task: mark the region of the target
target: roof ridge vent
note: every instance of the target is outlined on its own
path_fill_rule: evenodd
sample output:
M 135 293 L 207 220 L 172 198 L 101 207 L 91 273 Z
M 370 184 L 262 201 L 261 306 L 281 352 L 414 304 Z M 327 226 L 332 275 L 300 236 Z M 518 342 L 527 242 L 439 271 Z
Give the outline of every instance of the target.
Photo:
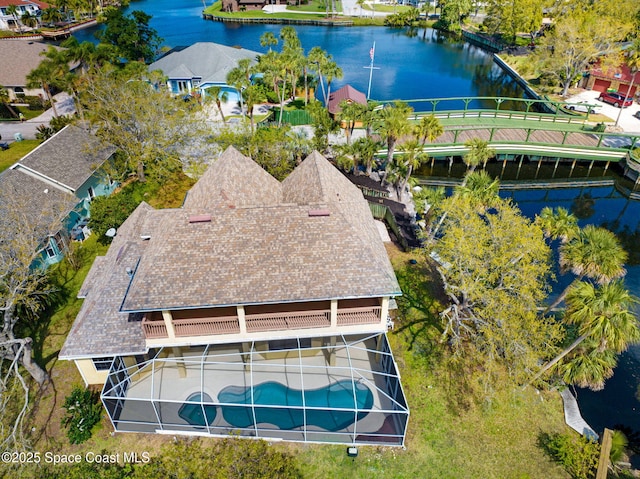
M 326 208 L 316 208 L 314 209 L 309 209 L 308 212 L 308 216 L 311 217 L 319 217 L 330 216 L 330 210 Z
M 209 214 L 203 214 L 199 215 L 193 215 L 189 216 L 189 223 L 198 223 L 211 222 L 211 215 Z

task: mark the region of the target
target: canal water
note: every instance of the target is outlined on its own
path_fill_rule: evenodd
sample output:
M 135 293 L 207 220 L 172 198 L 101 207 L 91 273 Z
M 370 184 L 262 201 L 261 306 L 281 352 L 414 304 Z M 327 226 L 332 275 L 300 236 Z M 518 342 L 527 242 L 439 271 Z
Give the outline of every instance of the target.
M 381 69 L 374 71 L 371 98 L 379 100 L 472 96 L 523 97 L 523 91 L 493 61 L 490 55 L 471 45 L 455 42 L 429 29 L 410 32 L 382 27 L 295 27 L 306 51 L 318 45 L 332 55 L 344 72 L 344 78 L 334 83 L 336 88 L 348 83 L 366 93 L 369 74 L 369 50 L 376 41 L 375 65 Z M 626 284 L 636 296 L 640 296 L 640 241 L 640 201 L 626 199 L 614 186 L 582 186 L 573 188 L 527 189 L 514 190 L 502 193 L 516 201 L 525 214 L 532 217 L 545 206 L 563 206 L 578 215 L 582 226 L 589 224 L 604 225 L 619 233 L 623 232 L 631 239 L 627 242 L 633 259 L 627 270 Z M 165 45 L 172 47 L 207 41 L 264 52 L 259 43 L 260 36 L 268 31 L 278 34 L 281 25 L 242 25 L 206 21 L 201 18 L 202 0 L 142 0 L 132 2 L 128 10 L 142 10 L 152 16 L 151 25 L 164 40 Z M 628 353 L 623 354 L 614 376 L 607 383 L 604 391 L 594 393 L 587 390 L 578 390 L 578 398 L 584 417 L 597 432 L 622 424 L 640 433 L 640 405 L 638 387 L 640 383 L 640 347 L 635 347 Z M 93 40 L 94 28 L 76 32 L 78 40 Z M 595 168 L 590 171 L 572 171 L 573 176 L 601 176 L 603 172 Z M 494 165 L 496 175 L 503 173 L 505 178 L 527 178 L 508 169 L 502 172 Z M 536 175 L 541 178 L 556 176 L 544 167 Z M 426 173 L 447 177 L 446 171 Z
M 453 41 L 431 29 L 414 30 L 415 36 L 410 36 L 408 31 L 388 28 L 295 26 L 306 52 L 317 45 L 331 54 L 344 73 L 343 79 L 332 83 L 332 91 L 347 83 L 363 92 L 367 92 L 369 76 L 370 50 L 375 40 L 375 66 L 380 70 L 373 70 L 371 98 L 378 100 L 411 99 L 441 97 L 484 96 L 523 97 L 523 90 L 492 60 L 492 56 L 474 46 Z M 267 52 L 260 44 L 260 36 L 267 31 L 277 36 L 283 25 L 251 25 L 216 22 L 202 19 L 201 15 L 203 4 L 201 0 L 142 0 L 132 2 L 126 11 L 142 10 L 153 16 L 150 24 L 164 40 L 162 44 L 171 47 L 190 45 L 196 42 L 214 42 L 230 46 L 238 46 L 261 53 Z M 95 41 L 93 35 L 98 26 L 74 33 L 79 41 Z M 448 108 L 463 108 L 463 102 L 458 105 L 448 104 Z M 479 102 L 469 106 L 480 106 Z

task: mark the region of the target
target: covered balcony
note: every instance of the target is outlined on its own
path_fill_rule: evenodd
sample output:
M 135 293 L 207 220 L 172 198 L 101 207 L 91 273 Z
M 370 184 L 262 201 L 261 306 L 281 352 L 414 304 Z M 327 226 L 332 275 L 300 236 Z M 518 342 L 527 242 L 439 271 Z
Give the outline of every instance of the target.
M 353 299 L 282 304 L 211 308 L 155 312 L 145 314 L 142 321 L 142 326 L 146 339 L 156 339 L 260 333 L 260 332 L 302 330 L 320 328 L 332 329 L 362 325 L 381 325 L 386 318 L 387 309 L 384 298 Z

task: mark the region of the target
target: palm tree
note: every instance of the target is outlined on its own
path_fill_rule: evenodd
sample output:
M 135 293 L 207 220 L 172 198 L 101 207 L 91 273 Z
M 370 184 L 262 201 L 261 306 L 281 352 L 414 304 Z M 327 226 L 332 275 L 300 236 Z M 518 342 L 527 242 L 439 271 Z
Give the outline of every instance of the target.
M 562 274 L 570 271 L 577 276 L 577 282 L 586 277 L 600 284 L 605 284 L 613 280 L 623 277 L 626 273 L 624 265 L 627 259 L 627 255 L 615 234 L 603 228 L 589 225 L 580 231 L 577 237 L 560 247 L 559 254 L 559 261 Z M 570 284 L 558 297 L 555 301 L 546 308 L 545 314 L 560 304 L 565 298 L 571 287 Z
M 498 179 L 492 177 L 484 170 L 478 171 L 469 171 L 465 176 L 461 185 L 456 188 L 456 194 L 462 197 L 472 197 L 477 204 L 478 208 L 483 210 L 493 205 L 495 201 L 499 198 L 498 194 L 500 185 Z
M 538 378 L 586 340 L 590 340 L 593 349 L 602 353 L 608 350 L 617 354 L 625 351 L 630 344 L 640 341 L 640 330 L 633 309 L 637 301 L 625 288 L 621 280 L 617 280 L 597 286 L 589 282 L 580 281 L 571 285 L 570 289 L 566 296 L 567 307 L 564 320 L 567 324 L 576 326 L 579 337 L 544 366 L 535 376 L 531 382 Z M 607 369 L 602 367 L 603 357 L 596 357 L 600 363 L 599 369 L 604 373 Z
M 224 124 L 226 121 L 222 108 L 221 102 L 227 102 L 228 96 L 228 92 L 223 89 L 222 87 L 218 86 L 214 86 L 207 89 L 208 94 L 213 97 Z
M 467 154 L 462 159 L 467 166 L 469 171 L 473 172 L 478 165 L 482 164 L 484 167 L 489 159 L 495 156 L 495 150 L 489 147 L 489 142 L 478 138 L 473 138 L 466 141 L 465 146 L 470 149 Z
M 438 118 L 437 118 L 433 114 L 423 117 L 418 125 L 416 126 L 414 131 L 417 138 L 421 139 L 423 146 L 427 140 L 432 143 L 440 136 L 444 133 L 444 128 Z
M 261 35 L 260 40 L 260 45 L 263 47 L 268 47 L 270 53 L 272 51 L 271 47 L 277 45 L 278 41 L 278 38 L 271 32 L 266 32 Z
M 41 19 L 45 24 L 58 22 L 62 20 L 63 16 L 59 9 L 51 6 L 44 9 L 41 14 Z M 73 36 L 69 38 L 74 38 Z
M 357 139 L 352 145 L 352 147 L 355 155 L 359 157 L 361 163 L 366 166 L 366 176 L 371 176 L 373 166 L 375 163 L 375 156 L 380 147 L 379 143 L 368 137 L 367 137 Z
M 592 347 L 583 348 L 577 347 L 574 351 L 575 355 L 557 368 L 559 375 L 565 383 L 597 391 L 603 389 L 606 380 L 613 376 L 614 369 L 617 364 L 617 355 L 611 350 L 600 351 Z M 586 340 L 581 344 L 589 343 Z
M 38 17 L 34 15 L 33 15 L 29 12 L 27 11 L 21 15 L 21 23 L 26 26 L 32 29 L 38 26 L 39 22 Z
M 429 159 L 428 154 L 424 152 L 422 146 L 419 141 L 413 139 L 404 143 L 400 148 L 402 150 L 403 154 L 398 161 L 404 163 L 406 166 L 406 174 L 403 182 L 401 182 L 399 190 L 399 199 L 400 197 L 400 193 L 404 192 L 413 171 L 421 166 L 425 162 Z
M 10 98 L 8 90 L 1 85 L 0 86 L 0 104 L 4 105 L 15 118 L 18 118 L 19 116 L 10 104 Z
M 313 69 L 316 71 L 319 83 L 322 91 L 324 104 L 326 105 L 327 101 L 327 92 L 326 92 L 323 80 L 323 75 L 332 59 L 331 55 L 328 55 L 326 51 L 316 46 L 311 49 L 307 57 L 310 65 L 314 65 Z
M 340 109 L 339 118 L 347 124 L 345 129 L 348 143 L 350 142 L 356 124 L 364 114 L 366 106 L 356 102 L 344 100 L 340 104 Z
M 59 82 L 68 72 L 68 66 L 63 66 L 58 62 L 47 58 L 47 59 L 41 61 L 39 65 L 27 75 L 27 88 L 36 88 L 41 87 L 45 92 L 47 99 L 50 103 L 55 117 L 59 117 L 55 104 L 55 102 L 51 94 L 51 87 L 55 85 L 55 82 Z
M 334 79 L 338 79 L 339 80 L 343 78 L 343 70 L 338 66 L 336 62 L 331 59 L 331 56 L 329 56 L 329 60 L 325 66 L 324 72 L 327 82 L 327 94 L 325 102 L 325 107 L 327 106 L 331 91 L 331 84 Z
M 16 4 L 11 4 L 7 6 L 5 10 L 7 15 L 11 15 L 13 17 L 14 21 L 15 24 L 18 29 L 18 32 L 22 32 L 21 27 L 18 17 L 19 10 Z
M 542 227 L 544 236 L 553 240 L 560 239 L 561 243 L 564 244 L 577 237 L 579 232 L 578 219 L 565 208 L 561 207 L 554 209 L 550 207 L 544 207 L 536 218 L 536 222 Z
M 380 113 L 380 119 L 377 127 L 378 133 L 387 141 L 387 163 L 392 164 L 395 146 L 399 138 L 411 132 L 411 124 L 408 118 L 413 110 L 408 104 L 397 100 L 392 106 L 387 105 Z
M 360 13 L 359 18 L 363 17 L 362 16 L 362 13 L 365 2 L 365 0 L 357 0 L 356 3 L 360 8 Z

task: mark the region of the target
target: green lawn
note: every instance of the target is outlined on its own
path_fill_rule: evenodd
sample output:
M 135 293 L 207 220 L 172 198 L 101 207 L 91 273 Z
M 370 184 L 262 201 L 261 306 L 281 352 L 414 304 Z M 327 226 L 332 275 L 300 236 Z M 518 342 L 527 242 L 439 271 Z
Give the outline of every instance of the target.
M 286 10 L 305 12 L 313 12 L 324 13 L 327 9 L 326 5 L 324 1 L 316 0 L 312 0 L 305 4 L 295 5 L 289 5 Z M 337 0 L 335 7 L 337 12 L 342 12 L 342 1 Z M 332 6 L 330 0 L 329 1 L 329 9 L 331 10 Z
M 260 18 L 283 19 L 315 20 L 320 21 L 326 20 L 328 22 L 337 19 L 328 19 L 322 15 L 291 12 L 266 13 L 261 10 L 256 10 L 236 12 L 230 13 L 221 11 L 221 2 L 219 1 L 204 10 L 204 14 L 212 14 L 220 17 L 233 18 Z M 319 11 L 316 9 L 312 10 L 306 10 L 309 11 Z
M 4 171 L 19 160 L 25 155 L 37 147 L 42 142 L 39 140 L 24 140 L 19 142 L 11 142 L 9 150 L 0 150 L 0 172 Z

